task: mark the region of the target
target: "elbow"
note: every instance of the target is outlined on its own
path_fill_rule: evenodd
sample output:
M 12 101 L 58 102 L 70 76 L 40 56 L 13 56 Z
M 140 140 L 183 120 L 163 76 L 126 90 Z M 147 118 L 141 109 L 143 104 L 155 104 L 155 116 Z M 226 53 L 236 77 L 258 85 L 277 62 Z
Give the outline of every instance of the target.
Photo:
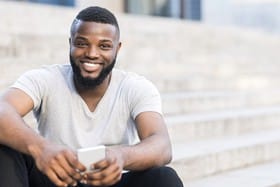
M 167 160 L 166 164 L 168 164 L 172 161 L 173 157 L 172 152 L 171 152 L 168 157 Z
M 165 163 L 165 164 L 169 164 L 172 160 L 173 156 L 172 145 L 170 139 L 168 138 L 166 145 L 165 151 L 166 149 L 166 153 L 165 156 L 166 154 L 165 158 L 166 156 Z
M 171 162 L 173 157 L 172 156 L 172 149 L 170 145 L 168 151 L 166 151 L 165 158 L 165 162 L 164 163 L 165 165 L 170 163 Z
M 160 152 L 159 158 L 162 158 L 157 160 L 159 160 L 159 161 L 158 165 L 161 166 L 169 164 L 172 160 L 172 148 L 170 144 L 166 146 L 165 145 L 163 150 L 164 151 Z
M 158 163 L 157 166 L 163 166 L 169 164 L 172 160 L 172 153 L 163 153 L 165 154 L 160 154 L 160 158 L 162 159 L 158 159 Z

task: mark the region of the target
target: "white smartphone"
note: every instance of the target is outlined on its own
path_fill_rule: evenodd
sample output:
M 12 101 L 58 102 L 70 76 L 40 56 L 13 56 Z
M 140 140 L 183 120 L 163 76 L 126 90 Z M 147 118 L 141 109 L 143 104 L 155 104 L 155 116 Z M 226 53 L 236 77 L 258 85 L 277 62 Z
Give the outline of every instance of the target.
M 97 162 L 100 161 L 106 157 L 105 148 L 104 144 L 99 146 L 92 147 L 86 148 L 82 148 L 77 150 L 78 159 L 87 169 L 87 171 L 93 171 L 90 168 L 90 167 L 92 164 Z

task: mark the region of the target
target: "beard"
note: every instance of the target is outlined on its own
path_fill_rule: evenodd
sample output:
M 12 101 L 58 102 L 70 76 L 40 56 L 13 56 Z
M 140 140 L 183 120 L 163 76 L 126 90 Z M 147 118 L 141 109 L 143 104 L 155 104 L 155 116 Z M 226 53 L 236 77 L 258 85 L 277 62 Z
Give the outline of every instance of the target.
M 70 54 L 70 63 L 73 71 L 74 81 L 79 85 L 85 89 L 93 89 L 100 85 L 106 78 L 111 72 L 116 62 L 116 56 L 113 60 L 107 67 L 104 67 L 98 76 L 99 77 L 94 78 L 84 77 L 82 76 L 80 68 L 76 65 L 72 56 Z

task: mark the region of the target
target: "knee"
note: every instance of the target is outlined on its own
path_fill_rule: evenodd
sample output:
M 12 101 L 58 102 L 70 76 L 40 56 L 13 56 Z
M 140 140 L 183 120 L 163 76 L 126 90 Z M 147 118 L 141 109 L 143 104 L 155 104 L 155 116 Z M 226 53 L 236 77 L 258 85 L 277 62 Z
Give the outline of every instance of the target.
M 163 167 L 159 167 L 151 169 L 152 174 L 158 182 L 159 180 L 161 184 L 165 184 L 162 186 L 183 187 L 183 184 L 177 173 L 174 169 L 170 167 L 165 166 Z
M 14 150 L 6 146 L 2 145 L 0 145 L 0 154 L 3 158 L 3 156 L 8 156 L 12 155 L 16 153 Z
M 0 160 L 2 164 L 6 164 L 14 162 L 20 158 L 21 158 L 21 153 L 18 152 L 6 146 L 2 145 L 0 145 L 0 156 L 1 160 Z

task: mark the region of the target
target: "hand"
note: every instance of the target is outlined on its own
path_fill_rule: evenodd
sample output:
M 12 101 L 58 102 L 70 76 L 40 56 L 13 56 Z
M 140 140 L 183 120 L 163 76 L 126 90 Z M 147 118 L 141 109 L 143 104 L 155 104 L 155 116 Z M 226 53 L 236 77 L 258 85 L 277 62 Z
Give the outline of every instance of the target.
M 93 171 L 91 172 L 86 173 L 82 181 L 87 184 L 95 186 L 109 186 L 113 185 L 118 182 L 121 178 L 122 174 L 123 166 L 124 161 L 120 150 L 116 147 L 107 147 L 106 150 L 106 158 L 103 160 L 93 164 L 92 167 Z
M 69 148 L 48 143 L 48 144 L 44 145 L 42 150 L 34 157 L 37 166 L 40 171 L 49 177 L 50 180 L 57 186 L 63 186 L 68 187 L 66 186 L 71 185 L 75 186 L 78 183 L 75 181 L 78 181 L 82 179 L 82 174 L 81 176 L 80 172 L 85 171 L 85 167 L 78 161 L 75 153 L 70 149 Z

